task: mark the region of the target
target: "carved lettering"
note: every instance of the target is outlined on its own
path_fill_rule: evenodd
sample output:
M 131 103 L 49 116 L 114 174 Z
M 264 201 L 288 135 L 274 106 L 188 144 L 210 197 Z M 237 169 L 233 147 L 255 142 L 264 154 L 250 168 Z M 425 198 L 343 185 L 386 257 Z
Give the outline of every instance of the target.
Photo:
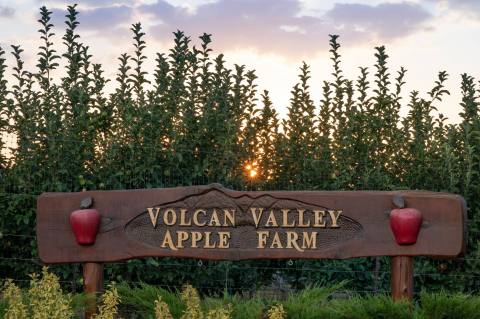
M 205 221 L 202 223 L 200 223 L 198 219 L 198 215 L 201 214 L 205 216 L 206 216 L 206 211 L 202 209 L 198 209 L 194 212 L 193 219 L 193 223 L 197 226 L 201 227 L 206 225 L 208 223 Z
M 257 248 L 262 249 L 264 249 L 266 245 L 267 239 L 267 238 L 269 235 L 269 231 L 257 231 L 257 232 L 258 241 Z
M 205 232 L 205 241 L 204 248 L 208 249 L 212 249 L 216 247 L 216 243 L 211 243 L 211 232 Z
M 187 209 L 181 209 L 180 212 L 180 226 L 191 226 L 191 220 L 190 218 L 187 222 L 186 219 Z
M 278 232 L 275 232 L 274 235 L 272 242 L 270 246 L 270 248 L 283 248 L 283 246 L 279 236 Z
M 250 211 L 254 220 L 255 226 L 257 228 L 258 228 L 260 220 L 262 216 L 264 208 L 250 208 Z
M 228 209 L 224 209 L 224 222 L 223 226 L 226 227 L 230 226 L 235 227 L 235 209 L 232 209 L 231 211 Z M 227 221 L 228 219 L 228 223 Z
M 310 221 L 309 219 L 307 223 L 304 223 L 304 216 L 305 210 L 303 209 L 299 209 L 298 212 L 298 227 L 310 227 Z
M 177 231 L 177 248 L 184 248 L 183 244 L 189 237 L 189 233 L 185 231 Z
M 230 244 L 229 241 L 231 236 L 230 232 L 218 232 L 219 237 L 219 241 L 218 248 L 222 249 L 229 248 Z
M 290 210 L 290 209 L 282 209 L 283 216 L 283 220 L 282 227 L 295 227 L 295 219 L 291 224 L 288 222 L 288 218 Z
M 210 220 L 208 224 L 208 226 L 217 226 L 215 227 L 221 226 L 217 212 L 217 211 L 218 210 L 214 209 L 211 216 Z
M 317 232 L 303 232 L 303 238 L 302 249 L 316 249 L 317 247 Z
M 298 240 L 298 233 L 296 232 L 288 231 L 286 232 L 287 236 L 287 248 L 294 248 L 299 251 L 303 252 L 304 250 L 299 247 L 297 242 Z
M 167 230 L 165 234 L 163 242 L 161 246 L 163 248 L 168 248 L 172 250 L 177 251 L 178 250 L 174 244 L 173 241 L 172 237 L 169 230 Z
M 266 224 L 265 222 L 265 227 L 278 227 L 278 224 L 274 214 L 273 210 L 271 210 L 268 217 Z
M 192 231 L 192 238 L 191 247 L 194 248 L 198 248 L 198 246 L 197 244 L 202 240 L 203 236 L 201 232 L 194 231 L 193 233 Z
M 152 224 L 154 228 L 156 228 L 159 212 L 160 212 L 160 208 L 156 207 L 154 208 L 147 208 L 148 213 Z M 154 211 L 155 209 L 155 213 Z
M 338 228 L 338 220 L 342 212 L 342 211 L 333 210 L 329 210 L 328 212 L 331 218 L 332 223 L 331 227 L 334 228 Z
M 171 226 L 176 224 L 177 216 L 175 210 L 171 208 L 167 208 L 169 209 L 166 209 L 163 216 L 163 220 L 165 225 Z
M 237 227 L 236 215 L 237 210 L 233 208 L 197 208 L 193 209 L 169 207 L 148 207 L 146 217 L 161 237 L 158 244 L 162 247 L 175 251 L 186 248 L 201 249 L 229 249 L 231 245 L 232 235 L 235 236 L 235 232 L 225 231 L 224 229 L 214 230 L 219 227 Z M 293 249 L 300 252 L 319 248 L 319 232 L 312 229 L 333 228 L 340 228 L 341 210 L 332 210 L 296 208 L 277 208 L 270 206 L 268 210 L 264 207 L 251 207 L 244 213 L 250 213 L 256 231 L 257 249 Z M 187 230 L 179 230 L 178 227 L 206 227 L 205 232 L 193 229 Z M 271 230 L 261 230 L 266 227 Z
M 314 210 L 314 227 L 323 228 L 327 227 L 326 226 L 325 220 L 324 222 L 323 219 L 325 215 L 325 211 L 323 210 Z

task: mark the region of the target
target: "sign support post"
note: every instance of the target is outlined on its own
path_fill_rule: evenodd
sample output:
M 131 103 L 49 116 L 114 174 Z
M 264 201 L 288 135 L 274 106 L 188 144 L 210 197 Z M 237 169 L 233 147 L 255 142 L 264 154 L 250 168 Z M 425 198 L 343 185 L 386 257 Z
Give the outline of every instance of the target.
M 414 266 L 414 261 L 413 257 L 409 256 L 395 256 L 391 258 L 391 296 L 394 301 L 398 301 L 404 299 L 411 301 L 413 300 Z
M 88 262 L 83 264 L 83 276 L 84 292 L 88 294 L 92 295 L 92 299 L 89 299 L 85 310 L 85 319 L 91 319 L 97 311 L 97 299 L 99 294 L 103 289 L 103 272 L 104 268 L 102 263 L 94 263 Z

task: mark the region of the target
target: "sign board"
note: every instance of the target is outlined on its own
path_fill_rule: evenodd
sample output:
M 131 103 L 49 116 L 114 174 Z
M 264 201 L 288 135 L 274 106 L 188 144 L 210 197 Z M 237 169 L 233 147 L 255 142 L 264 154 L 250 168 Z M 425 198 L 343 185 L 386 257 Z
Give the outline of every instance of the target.
M 93 262 L 102 263 L 152 256 L 165 257 L 181 257 L 224 260 L 302 258 L 309 259 L 340 259 L 369 256 L 429 256 L 453 258 L 462 254 L 465 248 L 466 210 L 464 200 L 458 195 L 418 191 L 385 192 L 375 191 L 272 191 L 233 191 L 214 184 L 206 186 L 157 189 L 106 191 L 92 191 L 76 193 L 45 193 L 38 198 L 37 217 L 37 236 L 40 259 L 46 263 Z M 99 225 L 91 245 L 80 244 L 72 229 L 71 215 L 85 198 L 94 199 L 91 208 L 99 212 Z M 405 211 L 411 207 L 421 213 L 420 229 L 411 244 L 403 244 L 394 232 L 396 226 L 391 213 L 395 208 L 395 200 L 400 198 Z M 401 221 L 397 228 L 404 232 L 409 226 Z

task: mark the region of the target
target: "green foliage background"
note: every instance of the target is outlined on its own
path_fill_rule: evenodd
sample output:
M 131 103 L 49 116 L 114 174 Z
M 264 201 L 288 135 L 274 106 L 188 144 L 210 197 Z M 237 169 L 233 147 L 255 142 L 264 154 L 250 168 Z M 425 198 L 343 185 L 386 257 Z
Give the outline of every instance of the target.
M 480 197 L 480 138 L 479 93 L 476 79 L 468 74 L 461 75 L 461 123 L 449 125 L 437 109 L 443 97 L 450 93 L 444 88 L 449 74 L 441 71 L 428 92 L 412 91 L 406 101 L 402 99 L 405 69 L 393 72 L 387 67 L 388 56 L 384 47 L 375 47 L 376 64 L 372 68 L 360 67 L 358 79 L 348 79 L 343 75 L 338 35 L 329 36 L 333 80 L 311 84 L 309 66 L 304 62 L 300 68 L 298 82 L 292 89 L 287 118 L 280 120 L 267 91 L 257 92 L 255 72 L 240 64 L 228 69 L 223 54 L 214 56 L 210 47 L 211 35 L 202 34 L 199 46 L 193 46 L 190 38 L 180 31 L 174 32 L 174 45 L 168 52 L 156 54 L 156 68 L 149 75 L 144 66 L 146 44 L 140 23 L 132 25 L 134 54 L 120 54 L 116 79 L 105 79 L 102 65 L 94 63 L 88 46 L 83 44 L 78 32 L 78 11 L 71 5 L 66 16 L 63 52 L 53 50 L 54 36 L 50 10 L 41 7 L 39 33 L 43 43 L 38 49 L 36 70 L 25 70 L 22 47 L 0 48 L 0 256 L 0 278 L 11 277 L 22 280 L 39 268 L 35 237 L 35 198 L 42 192 L 184 186 L 217 182 L 234 189 L 265 190 L 281 189 L 310 190 L 420 189 L 458 193 L 468 202 L 468 255 L 455 261 L 434 261 L 418 258 L 416 264 L 416 289 L 478 292 L 480 285 L 479 213 Z M 188 281 L 208 294 L 224 290 L 250 292 L 279 282 L 290 289 L 299 289 L 313 283 L 324 284 L 350 280 L 348 286 L 355 291 L 383 291 L 389 288 L 389 258 L 374 258 L 343 261 L 306 261 L 204 262 L 148 258 L 107 266 L 106 277 L 117 280 L 144 281 L 175 288 Z M 54 267 L 53 269 L 76 290 L 81 271 L 80 264 Z M 259 174 L 252 180 L 245 169 L 247 163 L 254 164 Z M 320 89 L 323 93 L 322 101 L 312 101 L 311 89 Z M 115 92 L 107 94 L 105 88 L 108 81 L 115 81 Z M 408 115 L 400 117 L 400 107 L 408 103 Z M 7 57 L 12 60 L 12 67 L 7 67 Z M 64 74 L 55 80 L 54 74 Z M 64 72 L 57 69 L 64 64 Z

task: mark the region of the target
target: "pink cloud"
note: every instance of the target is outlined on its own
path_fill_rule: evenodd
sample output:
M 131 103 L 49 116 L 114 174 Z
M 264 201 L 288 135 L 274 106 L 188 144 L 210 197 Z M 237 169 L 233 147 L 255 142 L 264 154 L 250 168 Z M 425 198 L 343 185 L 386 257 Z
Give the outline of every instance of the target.
M 351 45 L 376 40 L 390 40 L 399 39 L 426 28 L 431 15 L 421 6 L 412 2 L 390 3 L 382 3 L 378 5 L 351 4 L 337 4 L 330 10 L 319 16 L 302 15 L 302 8 L 300 0 L 221 0 L 200 5 L 192 12 L 183 7 L 173 5 L 163 0 L 159 0 L 152 4 L 139 4 L 133 1 L 131 6 L 119 0 L 109 0 L 110 5 L 102 7 L 85 9 L 80 11 L 79 19 L 81 23 L 81 29 L 98 30 L 98 36 L 111 37 L 126 30 L 118 26 L 130 22 L 135 12 L 147 15 L 154 24 L 147 32 L 151 36 L 163 41 L 172 38 L 171 32 L 178 29 L 193 37 L 200 35 L 205 32 L 213 34 L 213 46 L 220 50 L 240 48 L 249 48 L 263 52 L 292 56 L 310 55 L 325 49 L 328 44 L 328 34 L 339 34 Z M 55 16 L 64 18 L 64 11 L 55 9 Z
M 422 29 L 431 16 L 426 10 L 419 5 L 408 2 L 396 3 L 385 3 L 374 6 L 358 4 L 336 4 L 334 8 L 320 16 L 309 16 L 301 15 L 301 3 L 296 0 L 224 0 L 199 6 L 195 12 L 191 13 L 183 8 L 171 5 L 164 1 L 160 0 L 155 4 L 140 6 L 139 10 L 153 15 L 160 23 L 150 31 L 155 37 L 162 39 L 170 37 L 170 31 L 177 29 L 184 31 L 188 34 L 195 36 L 205 32 L 213 34 L 215 46 L 221 49 L 242 48 L 249 47 L 265 52 L 274 52 L 287 55 L 311 54 L 326 47 L 328 34 L 336 33 L 340 34 L 351 43 L 360 43 L 374 39 L 394 39 L 401 38 Z

